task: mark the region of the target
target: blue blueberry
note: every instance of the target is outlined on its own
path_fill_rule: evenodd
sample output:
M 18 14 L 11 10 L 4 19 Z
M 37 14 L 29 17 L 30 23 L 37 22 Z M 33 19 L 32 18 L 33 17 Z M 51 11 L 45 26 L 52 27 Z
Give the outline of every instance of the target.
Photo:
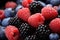
M 40 1 L 38 1 L 44 8 L 46 5 L 44 2 Z
M 16 12 L 20 9 L 24 7 L 22 5 L 18 5 L 15 10 Z
M 60 0 L 50 0 L 50 4 L 53 4 L 51 5 L 56 6 L 60 4 Z
M 9 23 L 10 18 L 5 18 L 4 20 L 3 18 L 2 25 L 2 26 L 6 26 L 10 24 Z
M 15 17 L 16 13 L 15 10 L 12 10 L 12 11 L 11 15 L 10 13 L 11 17 Z
M 11 9 L 13 8 L 6 8 L 5 11 L 5 17 L 13 17 L 15 14 L 13 10 Z
M 50 40 L 58 40 L 59 39 L 59 35 L 55 33 L 51 33 L 49 36 Z
M 22 2 L 22 0 L 17 0 L 16 2 L 17 4 L 21 4 Z
M 4 32 L 5 31 L 5 27 L 0 26 L 0 40 L 7 40 L 7 39 Z

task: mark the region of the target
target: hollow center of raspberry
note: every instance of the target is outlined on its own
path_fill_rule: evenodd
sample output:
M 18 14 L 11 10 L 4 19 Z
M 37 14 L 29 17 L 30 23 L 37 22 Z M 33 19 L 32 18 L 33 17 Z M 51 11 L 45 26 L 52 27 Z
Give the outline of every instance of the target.
M 14 33 L 13 37 L 17 36 L 16 35 L 16 33 Z

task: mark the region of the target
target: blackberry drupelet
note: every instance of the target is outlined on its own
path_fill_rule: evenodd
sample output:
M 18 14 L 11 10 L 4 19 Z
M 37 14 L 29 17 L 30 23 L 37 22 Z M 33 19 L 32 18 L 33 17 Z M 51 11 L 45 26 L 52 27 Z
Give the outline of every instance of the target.
M 45 4 L 43 2 L 39 1 L 36 1 L 32 2 L 29 6 L 29 8 L 32 14 L 36 13 L 40 13 L 41 11 L 41 10 Z M 43 4 L 44 4 L 44 5 L 43 6 Z
M 49 40 L 50 29 L 45 25 L 39 25 L 39 26 L 36 30 L 36 34 L 39 39 L 42 40 Z
M 35 30 L 33 27 L 32 29 L 30 25 L 26 23 L 22 23 L 19 29 L 20 29 L 20 35 L 23 39 L 28 36 L 33 34 Z
M 38 40 L 38 39 L 36 35 L 30 35 L 23 40 Z
M 23 22 L 19 19 L 17 18 L 19 17 L 14 17 L 9 20 L 9 25 L 12 25 L 17 27 L 18 29 L 21 24 Z

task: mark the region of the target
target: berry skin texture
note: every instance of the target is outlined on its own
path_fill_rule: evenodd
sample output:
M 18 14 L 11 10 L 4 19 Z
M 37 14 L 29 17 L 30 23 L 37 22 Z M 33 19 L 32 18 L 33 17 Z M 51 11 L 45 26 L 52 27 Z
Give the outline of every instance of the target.
M 18 10 L 23 8 L 23 6 L 21 5 L 17 5 L 16 10 L 15 8 L 16 13 Z
M 35 0 L 27 0 L 29 4 L 33 2 Z
M 60 4 L 60 0 L 50 0 L 50 4 L 52 4 L 54 6 L 58 6 Z
M 20 18 L 25 21 L 28 21 L 28 19 L 30 16 L 30 12 L 28 8 L 23 8 L 19 10 L 18 10 L 17 14 L 18 18 Z
M 59 39 L 59 35 L 55 33 L 51 33 L 49 36 L 50 40 L 58 40 Z
M 13 9 L 18 5 L 14 2 L 8 2 L 5 4 L 5 8 L 13 8 Z
M 49 26 L 52 31 L 52 32 L 59 33 L 60 33 L 60 18 L 56 18 L 54 19 L 50 22 Z
M 5 29 L 6 38 L 7 36 L 8 40 L 18 40 L 19 36 L 19 30 L 14 26 L 9 25 L 9 27 L 8 25 Z
M 48 39 L 50 32 L 50 30 L 48 26 L 46 25 L 39 25 L 37 29 L 36 30 L 36 34 L 38 39 L 41 40 L 49 40 L 49 37 Z
M 45 20 L 43 16 L 39 13 L 37 13 L 33 15 L 28 18 L 28 23 L 35 28 L 37 28 L 39 24 L 43 24 Z
M 27 0 L 23 0 L 22 4 L 23 6 L 28 8 L 29 6 L 29 4 Z
M 39 1 L 36 1 L 32 2 L 29 6 L 29 8 L 32 14 L 39 13 L 40 13 L 42 8 L 43 8 L 43 3 L 45 5 L 43 2 Z
M 29 7 L 29 4 L 33 2 L 35 0 L 23 0 L 22 3 L 23 6 L 25 7 Z
M 1 20 L 5 18 L 4 10 L 0 10 L 0 18 Z
M 35 29 L 31 28 L 29 24 L 25 23 L 22 23 L 19 30 L 20 30 L 20 34 L 23 39 L 28 36 L 34 33 Z
M 12 25 L 17 27 L 18 29 L 21 24 L 23 22 L 19 19 L 17 18 L 19 17 L 12 17 L 11 19 L 10 17 L 9 24 L 10 25 Z
M 15 15 L 14 10 L 13 12 L 12 8 L 6 8 L 5 11 L 5 17 L 14 17 Z
M 24 39 L 26 40 L 38 40 L 36 35 L 29 35 L 29 36 Z
M 0 40 L 7 40 L 6 36 L 5 35 L 5 27 L 1 26 L 0 27 Z
M 58 15 L 57 9 L 56 11 L 54 8 L 47 6 L 43 8 L 41 12 L 43 16 L 44 16 L 46 20 L 51 20 L 57 17 Z
M 3 18 L 2 25 L 2 26 L 6 26 L 10 24 L 9 23 L 10 18 L 5 18 L 4 20 Z

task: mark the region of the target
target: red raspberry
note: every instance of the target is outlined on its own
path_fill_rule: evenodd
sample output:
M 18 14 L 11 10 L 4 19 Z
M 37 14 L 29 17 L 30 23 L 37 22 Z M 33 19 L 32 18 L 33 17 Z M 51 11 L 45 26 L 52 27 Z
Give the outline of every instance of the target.
M 58 15 L 57 9 L 56 11 L 54 8 L 47 6 L 48 7 L 44 7 L 41 12 L 43 16 L 44 16 L 46 20 L 51 20 L 57 17 Z
M 27 0 L 29 4 L 33 2 L 35 0 Z
M 5 17 L 4 10 L 0 10 L 0 19 L 4 19 Z
M 60 33 L 60 18 L 56 18 L 52 20 L 49 25 L 50 28 L 53 32 Z
M 19 38 L 19 30 L 14 26 L 9 25 L 9 26 L 6 27 L 5 32 L 6 36 L 8 39 L 9 40 L 18 40 Z
M 13 8 L 13 9 L 18 5 L 14 2 L 8 2 L 5 4 L 5 8 Z
M 25 7 L 29 7 L 29 4 L 35 0 L 23 0 L 22 3 L 23 6 Z
M 27 22 L 29 17 L 30 17 L 30 12 L 28 8 L 24 8 L 20 9 L 17 13 L 18 18 L 20 18 Z
M 32 27 L 37 28 L 39 24 L 43 24 L 45 19 L 44 18 L 40 13 L 37 13 L 33 15 L 28 18 L 28 22 Z

